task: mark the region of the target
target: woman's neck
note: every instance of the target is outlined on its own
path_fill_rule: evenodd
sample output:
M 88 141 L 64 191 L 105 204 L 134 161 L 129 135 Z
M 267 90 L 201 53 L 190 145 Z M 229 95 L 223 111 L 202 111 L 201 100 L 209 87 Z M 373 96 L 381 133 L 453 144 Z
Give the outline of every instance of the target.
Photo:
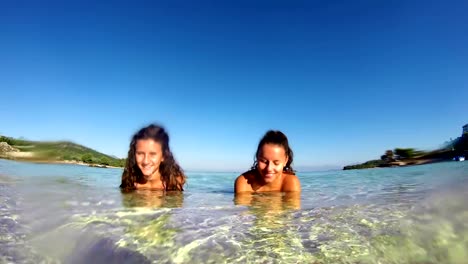
M 145 179 L 149 182 L 161 181 L 161 175 L 159 171 L 160 170 L 156 171 L 150 176 Z

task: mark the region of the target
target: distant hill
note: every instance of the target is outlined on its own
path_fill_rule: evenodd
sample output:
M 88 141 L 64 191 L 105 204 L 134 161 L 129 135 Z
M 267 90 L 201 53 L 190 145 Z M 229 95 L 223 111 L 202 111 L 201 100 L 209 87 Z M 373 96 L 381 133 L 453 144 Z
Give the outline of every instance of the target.
M 91 165 L 111 166 L 118 167 L 124 167 L 125 163 L 125 159 L 119 159 L 113 156 L 107 155 L 87 147 L 68 141 L 32 141 L 21 139 L 17 139 L 0 135 L 0 142 L 5 142 L 17 151 L 12 151 L 0 153 L 0 157 L 4 158 L 33 161 L 42 161 L 78 163 L 83 163 Z

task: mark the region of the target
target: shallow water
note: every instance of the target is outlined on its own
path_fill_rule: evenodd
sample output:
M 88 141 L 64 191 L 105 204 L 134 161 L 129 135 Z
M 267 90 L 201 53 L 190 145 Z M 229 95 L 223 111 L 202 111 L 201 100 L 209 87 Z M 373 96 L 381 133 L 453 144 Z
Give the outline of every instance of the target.
M 303 191 L 300 197 L 278 193 L 239 196 L 235 198 L 232 190 L 233 182 L 238 173 L 188 173 L 188 184 L 183 194 L 142 191 L 122 195 L 118 189 L 121 173 L 121 169 L 105 169 L 71 165 L 34 164 L 0 160 L 0 263 L 247 263 L 467 263 L 468 255 L 468 205 L 465 201 L 468 196 L 468 162 L 450 162 L 409 167 L 345 171 L 311 172 L 298 172 Z

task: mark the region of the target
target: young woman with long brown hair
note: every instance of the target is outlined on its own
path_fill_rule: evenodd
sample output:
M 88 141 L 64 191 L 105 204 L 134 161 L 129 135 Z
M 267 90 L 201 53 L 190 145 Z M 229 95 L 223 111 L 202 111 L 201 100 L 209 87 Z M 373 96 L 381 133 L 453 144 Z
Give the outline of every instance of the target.
M 125 167 L 122 176 L 122 181 L 120 187 L 123 191 L 130 191 L 138 189 L 151 189 L 169 191 L 183 191 L 183 186 L 186 181 L 186 177 L 182 169 L 176 161 L 169 147 L 169 135 L 163 127 L 155 124 L 152 124 L 141 129 L 133 135 L 131 142 Z

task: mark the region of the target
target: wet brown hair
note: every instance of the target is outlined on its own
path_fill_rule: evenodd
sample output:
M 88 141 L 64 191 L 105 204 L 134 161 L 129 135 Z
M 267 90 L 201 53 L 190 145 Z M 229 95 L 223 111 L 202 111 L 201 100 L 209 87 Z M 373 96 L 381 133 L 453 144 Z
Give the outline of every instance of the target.
M 182 169 L 175 160 L 169 146 L 169 137 L 163 126 L 152 124 L 141 129 L 133 135 L 128 153 L 125 167 L 122 176 L 122 181 L 120 187 L 122 191 L 136 190 L 135 183 L 143 183 L 147 182 L 137 164 L 135 155 L 137 140 L 151 139 L 161 144 L 163 153 L 164 160 L 160 165 L 159 169 L 161 174 L 161 179 L 166 191 L 183 191 L 183 185 L 186 181 L 186 177 Z
M 293 156 L 293 152 L 289 145 L 288 140 L 285 134 L 280 131 L 276 130 L 268 130 L 262 138 L 259 143 L 257 149 L 254 159 L 254 162 L 251 168 L 252 170 L 257 169 L 258 163 L 257 159 L 260 153 L 262 147 L 266 144 L 271 144 L 278 145 L 284 148 L 288 160 L 284 168 L 283 167 L 283 172 L 294 174 L 294 169 L 292 168 Z

